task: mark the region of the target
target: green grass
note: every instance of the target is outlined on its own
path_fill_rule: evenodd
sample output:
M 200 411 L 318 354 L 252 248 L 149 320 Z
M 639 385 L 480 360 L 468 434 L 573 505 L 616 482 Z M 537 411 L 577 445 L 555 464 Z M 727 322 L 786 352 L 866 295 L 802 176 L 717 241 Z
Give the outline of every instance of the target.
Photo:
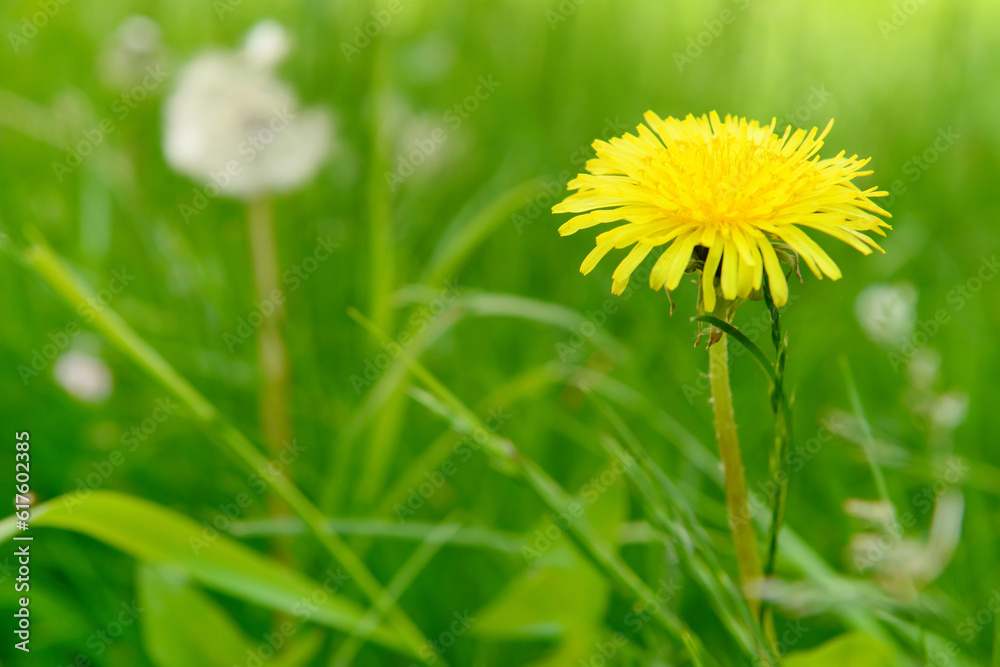
M 823 153 L 873 156 L 868 184 L 896 190 L 885 254 L 863 257 L 833 240 L 821 241 L 845 274 L 837 283 L 806 275 L 781 317 L 789 341 L 785 389 L 793 398 L 796 448 L 808 448 L 791 481 L 777 573 L 786 583 L 776 604 L 777 631 L 790 655 L 824 645 L 828 657 L 788 659 L 790 665 L 840 664 L 849 650 L 892 657 L 873 664 L 924 665 L 952 641 L 961 652 L 947 664 L 978 665 L 999 661 L 990 601 L 1000 587 L 996 387 L 1000 294 L 983 267 L 997 252 L 1000 74 L 995 44 L 1000 8 L 987 0 L 924 3 L 894 30 L 892 2 L 538 2 L 531 0 L 403 2 L 387 27 L 348 62 L 341 48 L 385 3 L 238 3 L 220 17 L 211 3 L 78 2 L 65 3 L 27 43 L 10 43 L 41 2 L 8 2 L 0 19 L 6 44 L 0 51 L 0 197 L 3 424 L 32 434 L 32 491 L 51 510 L 37 517 L 31 569 L 32 654 L 25 659 L 7 638 L 0 646 L 4 664 L 159 665 L 241 663 L 286 621 L 295 627 L 270 665 L 420 665 L 423 636 L 450 665 L 577 665 L 613 645 L 612 665 L 749 664 L 757 636 L 737 592 L 709 406 L 705 346 L 695 350 L 694 285 L 677 290 L 675 316 L 663 296 L 638 283 L 609 308 L 611 260 L 584 278 L 576 270 L 593 243 L 589 233 L 561 239 L 550 207 L 589 156 L 592 139 L 632 130 L 647 109 L 674 116 L 711 111 L 822 126 L 837 118 Z M 300 264 L 328 235 L 339 245 L 286 297 L 294 433 L 303 449 L 278 485 L 298 517 L 252 477 L 265 454 L 258 423 L 256 335 L 229 349 L 225 339 L 255 307 L 244 206 L 217 198 L 186 225 L 181 212 L 199 185 L 172 172 L 162 157 L 162 106 L 183 63 L 210 46 L 235 47 L 251 24 L 270 15 L 289 28 L 296 45 L 280 72 L 308 106 L 325 105 L 336 116 L 337 148 L 316 179 L 274 202 L 281 270 Z M 952 485 L 962 496 L 961 538 L 945 569 L 917 587 L 890 588 L 869 569 L 858 573 L 847 546 L 867 525 L 844 512 L 845 500 L 890 498 L 913 540 L 928 541 L 935 512 L 929 501 L 959 460 L 969 469 Z M 919 291 L 918 320 L 948 319 L 923 346 L 940 354 L 940 373 L 930 390 L 916 391 L 895 353 L 867 339 L 854 314 L 857 294 L 876 282 L 909 282 Z M 170 57 L 167 80 L 120 118 L 120 91 L 102 81 L 97 63 L 104 44 L 122 18 L 137 12 L 158 20 Z M 768 384 L 750 353 L 731 361 L 735 409 L 751 490 L 766 480 L 774 434 Z M 100 480 L 99 489 L 148 501 L 181 538 L 143 539 L 142 504 L 115 503 L 119 517 L 56 512 L 168 396 L 180 405 Z M 95 406 L 76 401 L 54 382 L 46 346 L 72 323 L 81 328 L 69 344 L 104 358 L 115 380 L 111 399 Z M 241 555 L 213 570 L 181 537 L 219 519 L 243 493 L 248 499 L 214 542 Z M 306 592 L 320 590 L 349 549 L 351 579 L 326 592 L 333 607 L 303 625 L 292 607 Z M 951 389 L 968 397 L 968 415 L 956 429 L 938 429 L 916 406 Z M 448 137 L 393 193 L 384 174 L 438 126 Z M 121 269 L 133 278 L 94 319 L 71 306 L 80 289 L 100 292 Z M 68 175 L 52 168 L 106 117 L 114 130 Z M 0 552 L 0 611 L 8 628 L 16 605 L 13 541 Z M 734 321 L 770 355 L 765 305 L 750 302 Z M 480 76 L 500 84 L 457 128 L 451 110 L 479 87 Z M 152 608 L 108 643 L 99 637 L 132 600 Z M 636 607 L 636 598 L 663 588 L 667 599 L 658 612 Z M 678 58 L 704 31 L 702 52 L 689 63 Z M 377 368 L 403 335 L 410 340 L 388 368 Z M 624 450 L 636 463 L 618 474 L 610 466 Z M 830 416 L 841 431 L 820 442 Z M 583 518 L 563 519 L 575 497 Z M 13 439 L 3 459 L 13 481 Z M 23 381 L 37 352 L 43 368 Z M 757 523 L 763 545 L 770 512 Z M 40 262 L 40 238 L 53 250 Z

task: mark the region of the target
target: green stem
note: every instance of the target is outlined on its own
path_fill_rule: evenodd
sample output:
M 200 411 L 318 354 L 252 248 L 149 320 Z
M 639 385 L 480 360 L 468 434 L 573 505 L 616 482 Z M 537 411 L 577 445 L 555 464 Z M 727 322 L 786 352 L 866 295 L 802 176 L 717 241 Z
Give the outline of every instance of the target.
M 792 415 L 790 405 L 784 390 L 784 375 L 787 358 L 787 338 L 782 335 L 779 309 L 771 297 L 769 285 L 765 277 L 763 293 L 771 322 L 772 343 L 775 350 L 774 376 L 772 384 L 772 407 L 775 419 L 774 432 L 774 443 L 770 464 L 771 479 L 776 485 L 772 498 L 772 517 L 769 530 L 767 558 L 764 567 L 764 578 L 769 578 L 774 575 L 777 565 L 780 532 L 783 523 L 790 479 L 786 458 L 792 442 Z M 761 622 L 777 651 L 772 608 L 766 602 L 761 609 Z
M 281 332 L 281 327 L 284 313 L 283 298 L 276 298 L 281 289 L 274 237 L 272 205 L 268 199 L 256 199 L 248 202 L 248 225 L 256 295 L 259 303 L 270 303 L 274 309 L 271 315 L 264 319 L 258 334 L 258 361 L 260 376 L 259 410 L 263 439 L 273 453 L 277 453 L 292 442 L 292 432 L 289 408 L 290 375 L 287 350 Z
M 262 322 L 257 339 L 258 370 L 259 374 L 258 409 L 262 438 L 271 455 L 275 457 L 292 445 L 292 432 L 289 410 L 289 392 L 291 384 L 287 351 L 281 331 L 284 312 L 284 299 L 281 294 L 271 200 L 264 198 L 249 200 L 247 207 L 247 222 L 257 304 L 270 303 L 273 310 Z M 275 538 L 272 542 L 273 555 L 281 562 L 290 564 L 293 560 L 288 539 Z M 287 515 L 287 506 L 272 496 L 267 500 L 271 515 Z M 287 619 L 277 614 L 273 622 L 276 627 Z M 291 465 L 286 470 L 290 476 Z
M 755 532 L 750 511 L 748 489 L 737 436 L 729 377 L 727 336 L 723 334 L 720 340 L 709 348 L 710 382 L 716 435 L 724 471 L 724 487 L 730 527 L 735 548 L 740 582 L 754 618 L 760 614 L 760 597 L 753 594 L 762 581 L 762 571 Z

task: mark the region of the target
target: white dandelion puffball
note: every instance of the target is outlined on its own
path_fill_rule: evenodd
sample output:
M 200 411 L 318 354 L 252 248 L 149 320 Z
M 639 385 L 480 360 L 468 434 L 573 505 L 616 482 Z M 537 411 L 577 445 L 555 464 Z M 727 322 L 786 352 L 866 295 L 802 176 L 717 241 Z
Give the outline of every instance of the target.
M 916 307 L 918 296 L 916 288 L 906 282 L 897 285 L 883 284 L 872 285 L 861 292 L 856 301 L 855 308 L 857 319 L 868 336 L 876 343 L 891 346 L 898 345 L 913 332 L 917 318 Z
M 85 403 L 101 403 L 110 396 L 112 389 L 112 378 L 110 370 L 102 359 L 80 351 L 69 351 L 62 355 L 56 360 L 53 371 L 56 383 L 72 396 Z
M 285 29 L 273 21 L 263 21 L 251 29 L 240 52 L 210 51 L 194 59 L 179 73 L 177 85 L 166 104 L 164 150 L 167 161 L 177 171 L 202 182 L 215 185 L 219 193 L 236 198 L 249 198 L 264 194 L 289 191 L 301 185 L 314 175 L 330 152 L 332 140 L 331 119 L 326 111 L 319 109 L 302 110 L 293 89 L 275 76 L 274 68 L 288 54 L 289 42 Z

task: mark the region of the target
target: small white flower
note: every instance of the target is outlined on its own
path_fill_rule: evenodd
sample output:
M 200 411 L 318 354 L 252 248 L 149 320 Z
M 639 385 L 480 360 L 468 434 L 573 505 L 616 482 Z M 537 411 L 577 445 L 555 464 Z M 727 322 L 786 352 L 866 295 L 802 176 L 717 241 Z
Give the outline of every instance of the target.
M 860 324 L 867 334 L 874 342 L 889 346 L 899 345 L 901 341 L 912 334 L 917 320 L 916 306 L 918 295 L 916 288 L 906 282 L 895 285 L 883 284 L 872 285 L 861 292 L 856 300 L 855 311 Z
M 874 501 L 854 498 L 850 498 L 844 501 L 844 511 L 851 516 L 867 521 L 873 525 L 878 526 L 887 526 L 892 524 L 895 520 L 895 510 L 891 503 L 881 500 Z
M 938 427 L 951 431 L 963 423 L 967 414 L 969 402 L 968 395 L 961 391 L 952 390 L 940 396 L 935 400 L 930 410 L 930 417 Z
M 907 369 L 909 381 L 915 389 L 926 391 L 930 389 L 937 380 L 942 362 L 940 354 L 932 348 L 922 347 L 917 349 L 908 364 Z
M 287 33 L 281 25 L 271 20 L 265 20 L 256 24 L 248 33 L 244 42 L 243 54 L 250 63 L 261 68 L 272 68 L 278 65 L 288 54 L 290 50 L 290 41 Z
M 123 90 L 127 90 L 140 83 L 141 79 L 148 74 L 148 68 L 162 64 L 165 58 L 165 50 L 162 43 L 160 25 L 150 17 L 142 15 L 133 15 L 124 19 L 108 40 L 99 60 L 99 72 L 102 78 L 108 85 Z
M 207 52 L 189 63 L 179 74 L 177 87 L 166 104 L 164 149 L 167 160 L 175 170 L 207 184 L 214 184 L 223 195 L 244 198 L 294 189 L 313 176 L 329 153 L 332 141 L 330 116 L 321 109 L 300 110 L 298 100 L 292 88 L 276 78 L 273 69 L 288 52 L 288 39 L 283 29 L 274 22 L 265 21 L 252 28 L 241 52 L 215 51 Z
M 67 393 L 84 402 L 91 403 L 101 403 L 110 396 L 112 389 L 112 378 L 110 370 L 103 360 L 80 351 L 69 351 L 62 355 L 56 360 L 53 370 L 55 380 Z
M 960 540 L 964 505 L 964 498 L 959 490 L 951 488 L 937 496 L 929 534 L 924 541 L 905 536 L 901 525 L 888 526 L 880 533 L 861 533 L 853 535 L 849 546 L 855 564 L 862 572 L 873 571 L 882 587 L 888 592 L 898 597 L 911 599 L 915 592 L 934 580 L 944 571 L 951 559 Z

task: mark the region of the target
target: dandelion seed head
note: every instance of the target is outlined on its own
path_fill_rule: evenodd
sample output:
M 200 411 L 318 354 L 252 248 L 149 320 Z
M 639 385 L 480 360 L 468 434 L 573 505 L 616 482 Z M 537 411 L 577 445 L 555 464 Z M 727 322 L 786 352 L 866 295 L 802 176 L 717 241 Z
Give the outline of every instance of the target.
M 251 29 L 242 52 L 210 51 L 194 59 L 179 73 L 177 86 L 166 103 L 164 149 L 167 160 L 175 170 L 216 188 L 228 197 L 245 198 L 291 190 L 301 185 L 313 176 L 331 152 L 333 141 L 330 115 L 323 109 L 302 110 L 294 90 L 275 76 L 272 68 L 287 54 L 288 42 L 283 29 L 273 22 L 265 21 Z

